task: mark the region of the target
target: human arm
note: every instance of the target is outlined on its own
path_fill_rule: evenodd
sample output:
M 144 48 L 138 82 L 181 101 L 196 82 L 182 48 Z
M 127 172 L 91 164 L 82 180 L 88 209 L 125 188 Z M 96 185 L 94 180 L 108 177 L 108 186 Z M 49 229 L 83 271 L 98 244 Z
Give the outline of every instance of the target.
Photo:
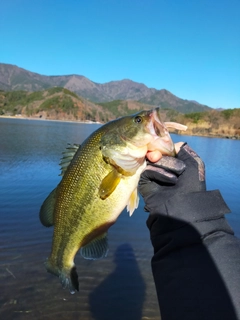
M 162 320 L 175 319 L 193 320 L 200 319 L 240 319 L 240 242 L 234 235 L 224 216 L 229 210 L 218 190 L 206 191 L 204 175 L 204 165 L 201 159 L 185 144 L 180 149 L 176 159 L 184 162 L 186 166 L 185 171 L 171 181 L 167 182 L 162 180 L 163 174 L 159 175 L 153 167 L 147 167 L 139 182 L 139 189 L 145 201 L 145 209 L 150 213 L 147 222 L 154 250 L 154 255 L 152 259 L 152 269 L 158 297 Z

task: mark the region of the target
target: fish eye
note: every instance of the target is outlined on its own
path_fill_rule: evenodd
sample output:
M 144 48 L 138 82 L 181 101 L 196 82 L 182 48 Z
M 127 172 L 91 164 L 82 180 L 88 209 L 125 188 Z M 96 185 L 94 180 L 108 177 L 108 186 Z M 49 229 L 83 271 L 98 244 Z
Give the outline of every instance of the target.
M 142 118 L 141 116 L 137 116 L 134 118 L 134 122 L 137 123 L 141 123 L 143 119 Z

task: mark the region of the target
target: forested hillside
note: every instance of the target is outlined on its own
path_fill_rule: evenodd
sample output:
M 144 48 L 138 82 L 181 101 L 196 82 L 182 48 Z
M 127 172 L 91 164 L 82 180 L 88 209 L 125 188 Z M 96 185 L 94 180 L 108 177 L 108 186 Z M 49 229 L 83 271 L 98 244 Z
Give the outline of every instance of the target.
M 65 88 L 57 87 L 35 92 L 19 91 L 0 91 L 0 116 L 16 116 L 20 118 L 45 119 L 53 120 L 88 121 L 99 122 L 104 123 L 122 116 L 135 113 L 141 110 L 148 110 L 153 108 L 152 105 L 130 100 L 118 100 L 96 104 L 85 99 Z M 219 111 L 212 109 L 210 111 L 196 112 L 185 114 L 172 109 L 163 108 L 161 112 L 163 121 L 173 121 L 188 125 L 188 130 L 185 134 L 191 135 L 216 136 L 239 139 L 240 137 L 240 109 L 230 109 Z

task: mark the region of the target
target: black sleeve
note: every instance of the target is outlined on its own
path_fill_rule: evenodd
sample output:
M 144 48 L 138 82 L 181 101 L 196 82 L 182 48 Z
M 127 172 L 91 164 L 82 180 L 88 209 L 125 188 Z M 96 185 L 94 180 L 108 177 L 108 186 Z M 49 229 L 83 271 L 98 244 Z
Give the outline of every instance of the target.
M 235 237 L 224 216 L 229 210 L 219 191 L 205 191 L 186 194 L 176 195 L 164 204 L 164 212 L 168 211 L 166 216 L 161 214 L 162 205 L 157 206 L 151 210 L 147 223 L 151 235 L 151 239 L 154 249 L 154 255 L 152 259 L 152 270 L 157 292 L 162 320 L 231 320 L 240 319 L 240 240 Z

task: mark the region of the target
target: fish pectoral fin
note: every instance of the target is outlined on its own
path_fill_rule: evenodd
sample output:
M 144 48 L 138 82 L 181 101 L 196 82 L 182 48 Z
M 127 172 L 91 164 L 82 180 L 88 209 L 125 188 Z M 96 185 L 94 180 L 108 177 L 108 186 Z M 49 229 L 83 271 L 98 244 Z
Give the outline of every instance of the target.
M 100 236 L 96 238 L 86 245 L 80 249 L 80 252 L 83 257 L 84 258 L 90 260 L 95 260 L 103 258 L 107 256 L 108 250 L 108 244 L 107 233 L 105 233 Z
M 129 199 L 129 201 L 127 207 L 127 211 L 129 212 L 129 216 L 133 216 L 132 215 L 135 209 L 137 209 L 139 202 L 139 197 L 137 189 L 137 187 L 132 193 Z
M 102 200 L 103 200 L 110 196 L 114 190 L 115 190 L 121 179 L 121 174 L 115 169 L 113 169 L 102 181 L 99 188 L 99 195 Z
M 49 227 L 54 225 L 54 218 L 53 216 L 54 208 L 56 200 L 56 187 L 48 196 L 43 203 L 40 210 L 39 217 L 41 222 L 45 227 Z

